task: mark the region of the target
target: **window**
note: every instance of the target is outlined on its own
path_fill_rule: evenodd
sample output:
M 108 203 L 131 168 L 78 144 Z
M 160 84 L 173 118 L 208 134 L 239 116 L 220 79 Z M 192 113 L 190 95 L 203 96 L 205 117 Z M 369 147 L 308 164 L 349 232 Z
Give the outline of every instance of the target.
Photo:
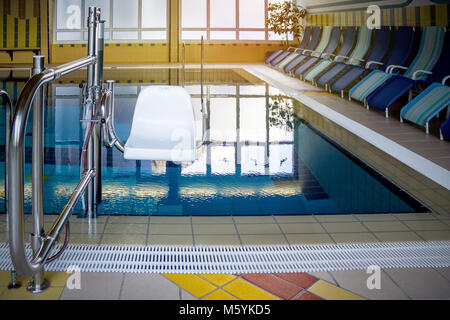
M 55 24 L 56 28 L 54 38 L 54 43 L 85 43 L 88 39 L 88 32 L 86 24 L 88 13 L 89 6 L 96 6 L 101 8 L 101 16 L 105 23 L 105 42 L 124 42 L 167 41 L 168 37 L 168 0 L 61 0 L 55 1 Z
M 266 27 L 267 6 L 268 0 L 182 0 L 181 5 L 181 24 L 182 28 L 181 37 L 182 40 L 198 40 L 203 36 L 205 40 L 247 40 L 258 40 L 260 41 L 269 40 L 269 33 Z

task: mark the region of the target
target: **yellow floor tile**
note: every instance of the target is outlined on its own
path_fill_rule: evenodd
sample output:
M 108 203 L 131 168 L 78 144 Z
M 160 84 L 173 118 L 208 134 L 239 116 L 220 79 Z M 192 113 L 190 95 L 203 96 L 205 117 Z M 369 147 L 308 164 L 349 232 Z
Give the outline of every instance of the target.
M 219 289 L 207 295 L 200 300 L 237 300 L 236 298 L 227 293 L 222 290 Z
M 236 279 L 236 280 L 227 285 L 223 287 L 224 290 L 230 293 L 234 296 L 240 299 L 245 300 L 279 300 L 278 298 L 247 282 L 241 279 Z
M 379 239 L 384 242 L 389 242 L 408 241 L 420 241 L 422 240 L 416 233 L 412 232 L 378 232 L 374 234 Z
M 330 283 L 323 280 L 319 280 L 310 287 L 308 291 L 318 296 L 328 300 L 362 300 L 365 299 L 344 289 L 338 287 Z
M 336 243 L 349 243 L 370 242 L 380 242 L 373 235 L 367 232 L 368 233 L 338 233 L 330 234 L 333 239 L 334 239 Z
M 111 223 L 113 224 L 108 223 L 103 231 L 108 234 L 146 234 L 147 232 L 147 224 L 137 224 L 133 223 L 128 224 L 124 223 L 120 224 L 121 223 Z
M 45 274 L 45 279 L 47 279 L 52 287 L 65 287 L 67 282 L 67 280 L 70 275 L 69 273 L 63 272 L 46 271 Z
M 428 241 L 435 241 L 450 240 L 450 231 L 417 231 L 416 233 L 425 240 Z
M 0 271 L 0 287 L 4 287 L 8 285 L 11 281 L 11 272 L 9 271 Z
M 365 232 L 368 230 L 359 222 L 347 222 L 345 223 L 322 223 L 322 226 L 330 233 L 337 233 L 344 232 L 342 233 L 351 232 Z
M 57 287 L 62 288 L 66 286 L 67 279 L 69 276 L 69 274 L 64 272 L 56 272 L 46 271 L 45 274 L 45 279 L 47 279 L 50 283 L 51 287 Z M 10 271 L 0 271 L 0 286 L 2 289 L 7 287 L 10 283 L 11 282 L 11 278 Z M 17 280 L 21 283 L 22 287 L 26 287 L 30 278 L 20 278 Z M 6 290 L 9 291 L 11 290 Z
M 149 235 L 148 240 L 148 245 L 173 245 L 192 246 L 193 242 L 192 235 Z
M 282 234 L 276 235 L 271 234 L 267 234 L 265 235 L 240 235 L 240 240 L 241 238 L 242 245 L 246 246 L 265 245 L 288 245 L 288 243 L 285 238 Z
M 207 294 L 216 289 L 217 288 L 206 281 L 195 275 L 183 274 L 162 274 L 167 278 L 193 295 L 198 298 L 203 296 Z
M 235 276 L 226 274 L 200 274 L 201 277 L 207 280 L 213 284 L 220 287 L 236 278 Z
M 330 237 L 328 234 L 287 234 L 286 236 L 288 240 L 291 245 L 308 244 L 334 244 L 334 242 Z
M 241 245 L 241 243 L 238 236 L 236 235 L 194 235 L 196 245 Z
M 51 287 L 45 291 L 41 293 L 37 294 L 33 294 L 26 291 L 26 283 L 22 283 L 22 287 L 18 289 L 9 290 L 5 290 L 0 296 L 0 300 L 58 300 L 63 290 L 63 287 Z
M 147 238 L 146 235 L 137 235 L 117 234 L 104 234 L 102 239 L 101 242 L 102 245 L 146 245 Z

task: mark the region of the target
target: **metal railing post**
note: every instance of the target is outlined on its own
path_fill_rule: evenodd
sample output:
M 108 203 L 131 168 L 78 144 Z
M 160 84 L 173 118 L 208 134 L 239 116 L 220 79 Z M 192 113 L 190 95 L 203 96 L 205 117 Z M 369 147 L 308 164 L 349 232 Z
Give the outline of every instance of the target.
M 44 235 L 43 206 L 43 177 L 44 155 L 44 144 L 43 140 L 44 134 L 44 85 L 37 90 L 33 101 L 32 138 L 32 217 L 33 229 L 31 237 L 31 244 L 34 255 L 38 252 L 42 244 L 42 239 Z M 44 291 L 49 288 L 49 283 L 44 277 L 44 268 L 35 273 L 32 280 L 28 284 L 27 290 L 33 293 L 38 293 Z M 44 70 L 45 56 L 33 56 L 33 67 L 31 73 L 31 77 L 40 73 Z
M 94 178 L 94 188 L 95 204 L 99 205 L 102 201 L 102 185 L 101 181 L 102 173 L 102 140 L 101 123 L 95 121 L 94 125 L 93 136 L 93 161 L 96 174 Z M 98 106 L 101 99 L 103 79 L 103 63 L 104 41 L 104 21 L 99 21 L 97 26 L 96 49 L 97 62 L 95 66 L 95 104 Z M 99 117 L 99 108 L 97 106 L 97 112 L 94 115 L 96 121 Z
M 85 114 L 89 115 L 89 120 L 94 120 L 95 116 L 94 112 L 97 95 L 96 88 L 98 81 L 98 75 L 97 60 L 96 63 L 88 66 L 88 71 L 87 92 L 88 96 Z M 97 26 L 98 22 L 98 9 L 95 7 L 89 7 L 89 14 L 87 23 L 88 31 L 88 55 L 96 56 L 97 50 L 98 52 L 96 39 L 98 30 Z M 95 214 L 95 203 L 96 198 L 95 185 L 94 181 L 90 181 L 87 188 L 86 202 L 86 210 L 88 217 L 93 217 Z M 88 136 L 86 137 L 89 139 L 86 159 L 86 170 L 88 171 L 94 169 L 95 165 L 94 156 L 94 135 Z M 87 127 L 87 132 L 92 125 L 89 121 Z

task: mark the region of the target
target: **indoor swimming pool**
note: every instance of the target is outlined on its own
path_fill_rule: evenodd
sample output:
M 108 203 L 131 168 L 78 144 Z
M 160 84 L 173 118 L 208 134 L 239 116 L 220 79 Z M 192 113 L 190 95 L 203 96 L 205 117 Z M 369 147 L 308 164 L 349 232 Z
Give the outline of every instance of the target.
M 295 101 L 269 85 L 240 69 L 207 69 L 204 75 L 204 85 L 209 87 L 210 100 L 207 142 L 194 163 L 175 163 L 163 161 L 127 161 L 117 149 L 102 149 L 102 202 L 97 208 L 97 215 L 219 216 L 226 215 L 241 216 L 370 213 L 402 213 L 423 211 L 423 207 L 416 201 L 379 174 L 339 146 L 326 138 L 301 119 L 294 115 Z M 80 178 L 79 164 L 83 139 L 80 89 L 79 85 L 85 74 L 80 72 L 49 85 L 47 91 L 45 123 L 44 210 L 45 214 L 59 214 Z M 118 135 L 124 142 L 128 138 L 135 104 L 140 90 L 149 85 L 181 85 L 182 78 L 179 69 L 114 70 L 109 69 L 104 72 L 104 80 L 115 79 L 115 122 Z M 25 152 L 25 213 L 31 213 L 31 116 L 29 116 Z M 196 111 L 200 114 L 201 99 L 200 70 L 187 70 L 185 77 L 185 87 L 191 95 Z M 27 78 L 12 73 L 4 76 L 0 86 L 16 100 Z M 4 165 L 5 116 L 3 107 L 1 113 L 0 141 L 1 145 L 0 166 Z M 1 170 L 1 212 L 4 212 L 4 172 Z M 82 204 L 78 203 L 73 213 L 83 215 Z

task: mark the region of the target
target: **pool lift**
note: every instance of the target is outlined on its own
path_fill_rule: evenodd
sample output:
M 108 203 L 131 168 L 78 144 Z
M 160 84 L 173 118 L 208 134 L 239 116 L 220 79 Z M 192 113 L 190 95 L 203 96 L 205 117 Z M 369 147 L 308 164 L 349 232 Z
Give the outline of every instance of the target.
M 93 217 L 95 213 L 95 204 L 101 203 L 101 149 L 102 141 L 107 148 L 115 147 L 123 153 L 126 160 L 162 160 L 178 162 L 194 161 L 199 148 L 204 144 L 207 129 L 209 101 L 208 89 L 206 103 L 203 98 L 203 37 L 201 51 L 201 134 L 197 128 L 194 110 L 190 96 L 184 88 L 184 55 L 185 49 L 183 43 L 183 63 L 182 86 L 154 86 L 143 89 L 137 99 L 130 135 L 125 145 L 118 137 L 114 127 L 114 81 L 107 81 L 104 88 L 103 80 L 104 21 L 100 19 L 101 9 L 97 7 L 90 7 L 87 21 L 88 31 L 88 56 L 53 68 L 44 69 L 44 56 L 34 56 L 32 75 L 25 85 L 19 97 L 12 120 L 7 119 L 6 166 L 5 190 L 8 213 L 10 254 L 14 269 L 12 273 L 13 283 L 17 275 L 25 277 L 32 276 L 27 289 L 31 292 L 38 293 L 47 289 L 50 285 L 44 276 L 44 264 L 58 257 L 63 249 L 49 258 L 64 227 L 68 234 L 68 221 L 74 207 L 84 194 L 86 201 L 86 212 L 89 217 Z M 83 91 L 83 110 L 86 133 L 82 151 L 82 177 L 49 232 L 44 232 L 43 215 L 43 183 L 44 85 L 87 66 L 87 84 Z M 33 109 L 32 185 L 32 216 L 31 253 L 25 248 L 24 235 L 24 145 L 26 124 L 29 113 Z M 11 104 L 8 95 L 2 91 L 0 95 L 7 98 L 7 117 L 11 115 Z

